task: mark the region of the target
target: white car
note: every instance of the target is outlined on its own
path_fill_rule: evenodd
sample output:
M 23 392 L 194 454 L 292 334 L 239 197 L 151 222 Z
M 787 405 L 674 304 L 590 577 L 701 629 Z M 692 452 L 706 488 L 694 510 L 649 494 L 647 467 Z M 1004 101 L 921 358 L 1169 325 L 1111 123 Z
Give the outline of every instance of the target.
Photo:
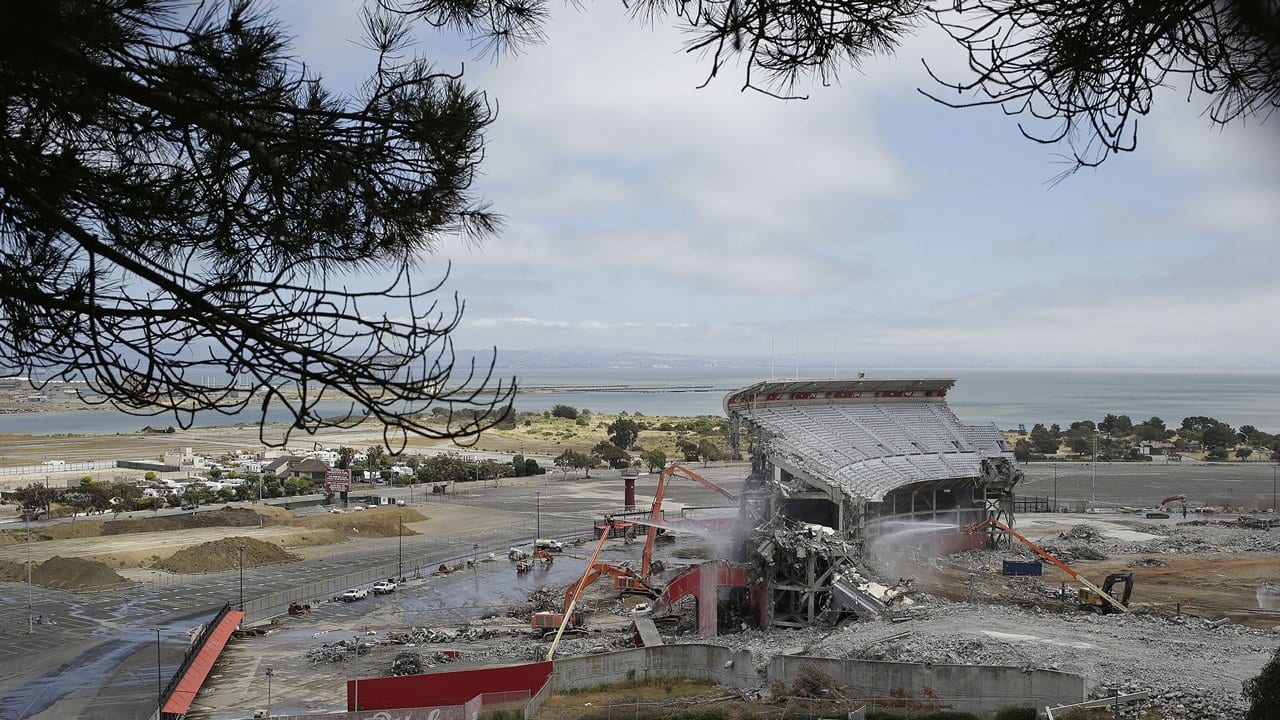
M 394 581 L 388 580 L 373 583 L 372 590 L 375 595 L 381 595 L 393 592 L 399 586 Z
M 368 590 L 364 588 L 352 588 L 344 592 L 340 597 L 344 602 L 351 602 L 366 598 L 368 595 Z

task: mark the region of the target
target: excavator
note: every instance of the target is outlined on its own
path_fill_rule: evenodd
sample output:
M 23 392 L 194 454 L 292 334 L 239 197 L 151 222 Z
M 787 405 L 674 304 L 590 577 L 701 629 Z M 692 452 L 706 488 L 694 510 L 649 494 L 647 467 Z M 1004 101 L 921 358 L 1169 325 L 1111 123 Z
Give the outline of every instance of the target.
M 1100 588 L 1033 542 L 994 518 L 987 519 L 966 529 L 966 533 L 978 532 L 988 527 L 994 527 L 1017 539 L 1038 555 L 1065 572 L 1084 587 L 1077 589 L 1077 601 L 1081 609 L 1094 611 L 1103 614 L 1114 612 L 1128 613 L 1128 603 L 1133 589 L 1134 573 L 1113 573 L 1107 576 Z M 1117 597 L 1116 585 L 1123 583 L 1123 589 Z
M 534 613 L 531 618 L 531 628 L 537 636 L 544 637 L 553 632 L 571 632 L 581 628 L 581 621 L 574 609 L 582 592 L 597 580 L 604 575 L 634 577 L 634 571 L 628 568 L 610 563 L 596 562 L 605 542 L 610 538 L 606 535 L 601 537 L 589 561 L 582 577 L 567 588 L 561 612 L 545 611 Z M 639 581 L 639 587 L 643 587 L 646 593 L 656 596 L 656 591 Z
M 565 633 L 582 630 L 582 622 L 576 611 L 576 606 L 582 592 L 603 575 L 610 575 L 614 581 L 614 588 L 622 592 L 636 592 L 656 597 L 659 592 L 650 585 L 650 573 L 660 567 L 652 558 L 658 527 L 651 524 L 648 528 L 640 572 L 618 564 L 597 561 L 606 541 L 613 535 L 608 532 L 602 533 L 581 578 L 566 589 L 563 606 L 561 612 L 545 611 L 534 613 L 531 619 L 531 628 L 534 634 L 544 638 L 552 633 L 556 636 L 546 658 L 552 660 L 560 639 Z M 677 474 L 697 482 L 727 498 L 736 501 L 737 496 L 679 464 L 666 467 L 660 474 L 650 517 L 659 518 L 667 480 Z
M 686 467 L 678 464 L 673 464 L 664 468 L 660 473 L 649 517 L 651 523 L 647 526 L 646 539 L 639 573 L 629 572 L 612 573 L 614 590 L 625 593 L 655 594 L 649 584 L 652 572 L 659 572 L 663 569 L 660 563 L 656 564 L 652 559 L 654 546 L 659 528 L 657 524 L 665 494 L 666 484 L 671 477 L 680 476 L 698 483 L 733 502 L 737 501 L 737 495 L 728 491 Z
M 1185 518 L 1187 514 L 1187 497 L 1183 494 L 1178 494 L 1162 499 L 1156 510 L 1145 513 L 1148 519 L 1164 519 L 1169 517 L 1172 510 L 1171 505 L 1176 502 L 1180 504 L 1182 516 Z

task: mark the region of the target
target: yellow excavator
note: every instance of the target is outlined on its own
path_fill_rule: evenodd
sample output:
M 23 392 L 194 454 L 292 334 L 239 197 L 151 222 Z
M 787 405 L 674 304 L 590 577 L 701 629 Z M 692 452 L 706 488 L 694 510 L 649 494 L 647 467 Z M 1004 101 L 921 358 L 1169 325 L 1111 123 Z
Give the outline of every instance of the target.
M 1114 612 L 1126 613 L 1130 611 L 1128 604 L 1134 585 L 1134 573 L 1113 573 L 1108 575 L 1101 588 L 1094 584 L 1051 554 L 998 520 L 989 518 L 966 529 L 966 533 L 978 532 L 988 527 L 995 528 L 1020 541 L 1038 555 L 1065 572 L 1077 582 L 1085 587 L 1077 588 L 1077 601 L 1081 609 L 1094 611 L 1103 614 Z M 1123 588 L 1117 591 L 1116 586 L 1123 583 Z

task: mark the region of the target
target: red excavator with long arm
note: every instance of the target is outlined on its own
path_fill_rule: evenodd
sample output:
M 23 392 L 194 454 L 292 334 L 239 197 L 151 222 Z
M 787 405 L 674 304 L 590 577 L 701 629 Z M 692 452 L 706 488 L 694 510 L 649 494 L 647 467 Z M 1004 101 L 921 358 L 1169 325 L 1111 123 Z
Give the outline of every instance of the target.
M 597 562 L 598 557 L 608 538 L 607 534 L 601 537 L 589 561 L 582 577 L 567 588 L 561 612 L 545 611 L 534 613 L 531 618 L 531 628 L 537 636 L 543 637 L 554 632 L 559 636 L 565 632 L 581 629 L 581 621 L 576 612 L 576 605 L 582 592 L 603 575 L 634 577 L 634 570 L 608 563 Z M 652 589 L 641 583 L 650 594 L 656 594 Z
M 649 582 L 653 566 L 652 556 L 657 535 L 659 529 L 658 525 L 667 482 L 672 477 L 678 475 L 694 481 L 732 501 L 737 501 L 737 496 L 691 470 L 679 464 L 674 464 L 664 468 L 660 473 L 650 513 L 642 559 L 639 573 L 622 573 L 614 574 L 613 587 L 621 592 L 637 592 L 652 593 Z

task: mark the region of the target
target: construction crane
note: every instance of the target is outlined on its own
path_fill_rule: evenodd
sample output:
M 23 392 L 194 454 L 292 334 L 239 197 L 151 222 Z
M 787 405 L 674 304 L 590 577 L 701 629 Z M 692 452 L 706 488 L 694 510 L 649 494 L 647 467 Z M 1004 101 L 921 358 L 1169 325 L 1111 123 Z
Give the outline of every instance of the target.
M 1098 587 L 1051 554 L 1003 523 L 993 518 L 987 519 L 967 529 L 966 533 L 978 532 L 989 526 L 996 528 L 1015 538 L 1027 546 L 1034 552 L 1066 573 L 1085 588 L 1078 591 L 1078 600 L 1081 605 L 1096 609 L 1105 613 L 1109 607 L 1123 613 L 1130 612 L 1127 604 L 1133 585 L 1134 573 L 1113 573 L 1106 578 L 1103 588 Z M 1112 595 L 1114 585 L 1122 581 L 1126 585 L 1121 600 Z
M 732 501 L 737 502 L 737 496 L 684 466 L 677 464 L 673 464 L 661 470 L 649 516 L 645 544 L 639 573 L 614 574 L 613 589 L 623 592 L 644 592 L 648 594 L 652 592 L 649 582 L 653 566 L 652 556 L 658 530 L 657 522 L 660 515 L 667 482 L 672 476 L 680 476 L 698 483 Z
M 575 630 L 581 627 L 581 622 L 576 611 L 578 601 L 583 591 L 603 575 L 634 575 L 634 571 L 617 565 L 597 562 L 600 553 L 609 537 L 607 533 L 601 536 L 581 578 L 567 588 L 561 612 L 545 611 L 534 613 L 531 618 L 531 627 L 533 631 L 543 637 L 554 631 L 555 637 L 547 655 L 547 661 L 552 660 L 559 643 L 566 631 Z

